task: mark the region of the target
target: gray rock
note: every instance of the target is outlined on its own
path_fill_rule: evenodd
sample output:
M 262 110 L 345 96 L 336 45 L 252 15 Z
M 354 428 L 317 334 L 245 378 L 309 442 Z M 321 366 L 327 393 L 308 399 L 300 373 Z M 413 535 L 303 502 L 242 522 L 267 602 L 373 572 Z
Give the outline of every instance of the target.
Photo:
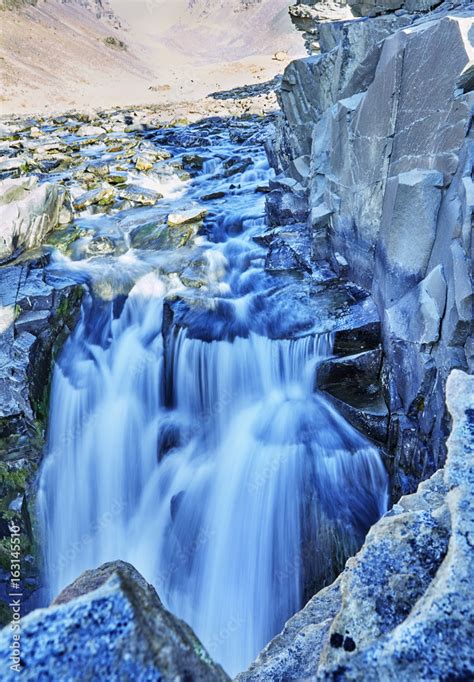
M 409 12 L 428 12 L 441 3 L 443 0 L 347 0 L 355 16 L 367 16 L 372 17 L 404 8 Z
M 445 311 L 447 290 L 447 285 L 443 275 L 442 266 L 438 265 L 422 282 L 412 289 L 395 304 L 386 310 L 386 325 L 387 333 L 396 338 L 422 345 L 427 344 L 433 344 L 439 340 L 441 332 L 441 321 Z
M 382 298 L 384 305 L 388 307 L 403 296 L 411 285 L 418 282 L 424 277 L 434 243 L 437 229 L 437 218 L 442 196 L 443 177 L 440 172 L 428 170 L 412 170 L 389 179 L 386 186 L 381 226 L 376 248 L 375 261 L 375 276 L 378 281 L 377 292 Z M 414 230 L 414 220 L 416 220 L 416 229 Z
M 131 184 L 121 188 L 119 194 L 120 198 L 139 204 L 153 206 L 158 200 L 162 198 L 162 195 L 156 191 Z
M 53 347 L 57 351 L 74 324 L 82 296 L 82 289 L 69 279 L 56 280 L 53 284 L 49 283 L 42 268 L 32 268 L 28 261 L 25 265 L 0 268 L 0 292 L 2 331 L 0 338 L 0 419 L 4 436 L 14 435 L 15 430 L 28 431 L 35 418 L 40 420 L 46 417 L 49 380 L 53 357 Z M 1 444 L 8 448 L 8 442 Z
M 118 561 L 85 573 L 59 595 L 51 607 L 33 612 L 21 620 L 21 677 L 26 680 L 53 679 L 86 680 L 107 678 L 121 680 L 131 679 L 155 681 L 187 680 L 208 681 L 229 679 L 218 665 L 213 663 L 202 645 L 189 627 L 164 608 L 156 592 L 130 564 Z M 0 634 L 0 652 L 5 662 L 10 657 L 11 631 L 8 626 Z M 8 667 L 3 674 L 3 680 L 15 680 L 18 673 Z
M 472 5 L 465 1 L 442 4 L 428 15 L 413 15 L 403 11 L 360 20 L 319 23 L 317 31 L 322 54 L 291 63 L 285 72 L 279 99 L 283 114 L 277 130 L 272 160 L 282 193 L 297 184 L 302 188 L 298 222 L 310 224 L 313 232 L 311 266 L 324 261 L 339 275 L 347 277 L 373 294 L 382 323 L 384 396 L 390 410 L 388 436 L 394 495 L 413 491 L 421 478 L 429 476 L 443 463 L 449 418 L 444 407 L 445 382 L 451 367 L 472 367 L 472 271 L 469 258 L 472 251 L 472 214 L 474 209 L 473 146 L 468 131 L 474 96 L 469 90 L 472 54 Z M 276 198 L 269 202 L 268 213 L 274 226 L 285 219 L 292 221 L 290 213 Z M 306 179 L 294 163 L 303 156 L 311 161 Z M 429 10 L 433 3 L 411 3 L 410 11 Z M 371 15 L 388 8 L 374 0 Z
M 106 129 L 100 126 L 88 125 L 84 125 L 79 127 L 76 134 L 80 137 L 99 137 L 106 134 Z
M 59 222 L 59 217 L 64 199 L 64 191 L 58 185 L 50 183 L 38 184 L 37 178 L 22 178 L 17 180 L 9 179 L 0 181 L 0 194 L 2 198 L 0 202 L 0 261 L 10 258 L 14 254 L 41 244 L 47 234 L 56 228 Z
M 39 310 L 22 313 L 15 322 L 15 331 L 20 334 L 25 331 L 37 336 L 48 328 L 50 313 L 48 310 Z
M 307 214 L 307 205 L 305 195 L 294 190 L 288 191 L 284 189 L 272 189 L 267 195 L 267 203 L 266 205 L 269 224 L 275 226 L 283 224 L 300 223 L 304 222 Z

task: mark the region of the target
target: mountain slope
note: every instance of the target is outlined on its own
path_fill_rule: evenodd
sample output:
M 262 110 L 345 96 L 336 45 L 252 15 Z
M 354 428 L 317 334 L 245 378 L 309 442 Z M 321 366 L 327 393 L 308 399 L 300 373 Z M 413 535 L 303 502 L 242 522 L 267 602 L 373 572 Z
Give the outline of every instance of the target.
M 5 9 L 0 0 L 1 12 L 0 64 L 1 78 L 0 112 L 4 114 L 24 111 L 59 110 L 74 107 L 84 108 L 134 104 L 147 104 L 200 98 L 213 91 L 271 79 L 283 66 L 270 58 L 278 49 L 301 54 L 300 40 L 292 28 L 287 13 L 287 0 L 172 0 L 37 0 L 36 5 L 17 0 L 2 0 L 15 5 L 14 9 Z

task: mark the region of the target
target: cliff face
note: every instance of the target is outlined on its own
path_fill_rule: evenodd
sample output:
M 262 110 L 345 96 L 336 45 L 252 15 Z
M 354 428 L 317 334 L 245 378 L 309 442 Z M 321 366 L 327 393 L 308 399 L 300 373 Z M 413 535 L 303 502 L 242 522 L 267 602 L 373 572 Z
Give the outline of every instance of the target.
M 282 116 L 272 160 L 280 174 L 269 200 L 271 205 L 284 194 L 288 175 L 297 182 L 296 192 L 307 201 L 308 220 L 313 236 L 312 259 L 327 261 L 339 275 L 346 276 L 371 292 L 381 316 L 384 357 L 379 378 L 389 413 L 389 426 L 385 440 L 395 496 L 415 490 L 419 481 L 432 474 L 444 461 L 449 419 L 444 408 L 445 381 L 451 368 L 472 368 L 472 351 L 469 333 L 472 307 L 471 234 L 473 205 L 471 112 L 472 108 L 472 5 L 450 2 L 428 15 L 410 14 L 405 10 L 368 19 L 319 23 L 317 28 L 321 53 L 291 63 L 285 71 L 280 97 Z M 373 14 L 384 11 L 384 3 L 375 3 Z

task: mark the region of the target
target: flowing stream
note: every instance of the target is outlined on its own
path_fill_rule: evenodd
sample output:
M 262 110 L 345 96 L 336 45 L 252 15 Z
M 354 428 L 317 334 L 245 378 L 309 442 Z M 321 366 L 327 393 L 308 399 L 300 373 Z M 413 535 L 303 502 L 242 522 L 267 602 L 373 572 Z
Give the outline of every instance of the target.
M 295 276 L 269 274 L 264 267 L 266 251 L 252 239 L 265 229 L 264 195 L 255 188 L 267 185 L 272 176 L 258 135 L 251 127 L 242 140 L 233 141 L 230 126 L 211 122 L 206 129 L 207 144 L 199 144 L 204 128 L 178 129 L 154 141 L 165 143 L 176 161 L 192 148 L 206 158 L 202 170 L 186 181 L 160 167 L 146 181 L 165 196 L 154 208 L 132 208 L 81 218 L 90 231 L 69 256 L 56 254 L 50 269 L 86 283 L 88 291 L 77 328 L 66 344 L 54 371 L 47 452 L 41 475 L 37 506 L 45 544 L 45 575 L 49 599 L 85 570 L 118 558 L 131 562 L 155 587 L 167 607 L 190 624 L 214 658 L 232 675 L 246 668 L 263 647 L 318 588 L 332 579 L 348 555 L 357 551 L 368 529 L 386 509 L 386 475 L 377 450 L 352 428 L 314 388 L 318 362 L 332 354 L 332 327 L 301 330 L 301 301 L 288 301 L 279 309 L 273 298 L 275 290 L 294 292 Z M 141 225 L 162 225 L 168 213 L 200 206 L 200 197 L 215 193 L 206 203 L 208 213 L 192 244 L 176 249 L 135 246 L 133 236 Z M 84 252 L 92 234 L 112 236 L 119 246 L 113 254 L 91 257 Z M 237 170 L 228 176 L 229 158 Z

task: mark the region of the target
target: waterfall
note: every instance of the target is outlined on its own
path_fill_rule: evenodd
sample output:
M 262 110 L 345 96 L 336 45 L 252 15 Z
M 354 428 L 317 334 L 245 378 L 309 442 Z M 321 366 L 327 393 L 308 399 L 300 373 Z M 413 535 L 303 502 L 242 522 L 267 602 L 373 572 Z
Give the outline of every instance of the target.
M 377 449 L 352 428 L 314 387 L 318 363 L 332 354 L 331 333 L 313 333 L 290 339 L 276 335 L 279 320 L 290 326 L 291 305 L 274 315 L 266 295 L 291 279 L 276 279 L 264 270 L 265 252 L 251 237 L 264 228 L 264 199 L 254 191 L 271 173 L 259 147 L 239 153 L 253 156 L 252 167 L 233 177 L 233 188 L 224 203 L 217 203 L 207 218 L 207 238 L 197 237 L 198 266 L 206 269 L 207 285 L 198 292 L 181 287 L 188 325 L 175 322 L 163 329 L 165 297 L 176 296 L 176 253 L 133 250 L 126 239 L 127 253 L 113 259 L 62 260 L 60 266 L 92 283 L 78 325 L 64 347 L 54 371 L 46 456 L 42 467 L 38 496 L 38 517 L 44 540 L 44 571 L 49 600 L 85 570 L 116 559 L 128 560 L 155 586 L 166 607 L 190 624 L 211 654 L 231 675 L 245 669 L 269 640 L 315 591 L 334 579 L 347 557 L 356 552 L 369 528 L 386 509 L 386 474 Z M 149 214 L 158 223 L 169 211 L 216 188 L 229 192 L 223 159 L 235 161 L 236 149 L 219 131 L 215 158 L 205 162 L 202 175 Z M 146 215 L 135 212 L 104 221 L 105 229 L 128 234 Z
M 161 330 L 163 284 L 153 275 L 140 280 L 118 313 L 110 303 L 101 316 L 90 302 L 74 335 L 67 344 L 54 376 L 48 454 L 42 475 L 39 502 L 43 527 L 48 529 L 46 564 L 51 597 L 86 569 L 120 558 L 130 561 L 154 584 L 167 607 L 191 624 L 212 655 L 233 674 L 245 668 L 265 644 L 303 604 L 306 575 L 332 578 L 338 553 L 343 559 L 358 547 L 368 529 L 384 510 L 385 473 L 377 452 L 312 389 L 317 361 L 331 353 L 330 336 L 273 341 L 255 334 L 210 343 L 188 338 L 184 329 L 172 334 L 165 354 Z

